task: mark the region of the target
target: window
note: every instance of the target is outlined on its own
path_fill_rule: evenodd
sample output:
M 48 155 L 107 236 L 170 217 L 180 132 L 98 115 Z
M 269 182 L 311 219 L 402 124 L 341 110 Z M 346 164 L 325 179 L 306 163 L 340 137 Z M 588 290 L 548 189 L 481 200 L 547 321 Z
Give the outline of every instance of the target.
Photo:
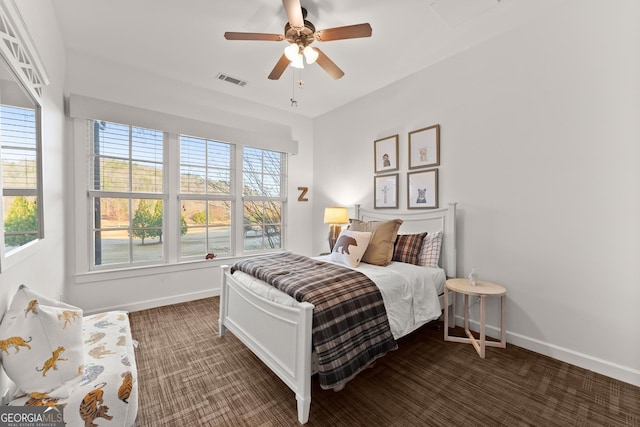
M 40 175 L 40 153 L 37 134 L 37 111 L 32 108 L 25 108 L 8 105 L 0 105 L 0 132 L 2 167 L 2 176 L 4 236 L 4 252 L 7 256 L 13 251 L 30 242 L 40 238 L 42 234 L 41 230 Z
M 282 217 L 285 189 L 284 181 L 285 175 L 285 156 L 281 153 L 259 149 L 245 147 L 243 153 L 243 204 L 244 250 L 249 251 L 282 248 Z
M 43 95 L 43 88 L 49 83 L 47 76 L 19 12 L 15 5 L 3 1 L 0 10 L 0 110 L 0 187 L 1 191 L 0 204 L 0 228 L 2 235 L 0 245 L 0 271 L 4 271 L 36 254 L 39 249 L 39 242 L 44 238 L 42 166 L 41 102 Z
M 181 259 L 192 256 L 199 257 L 206 253 L 214 253 L 219 256 L 232 254 L 231 240 L 232 236 L 231 222 L 232 214 L 232 166 L 233 146 L 225 143 L 186 136 L 180 136 L 180 187 L 179 192 L 181 225 L 180 254 Z
M 100 121 L 91 121 L 92 126 L 90 172 L 91 170 L 89 197 L 91 202 L 93 222 L 93 266 L 145 264 L 161 262 L 164 255 L 163 245 L 164 221 L 163 207 L 165 199 L 164 190 L 164 141 L 163 132 L 156 130 Z
M 89 160 L 87 229 L 91 232 L 88 270 L 110 270 L 149 265 L 163 265 L 194 260 L 204 260 L 207 253 L 214 253 L 218 258 L 283 249 L 283 213 L 286 207 L 286 155 L 279 152 L 247 147 L 200 137 L 184 135 L 105 121 L 89 120 L 87 151 Z

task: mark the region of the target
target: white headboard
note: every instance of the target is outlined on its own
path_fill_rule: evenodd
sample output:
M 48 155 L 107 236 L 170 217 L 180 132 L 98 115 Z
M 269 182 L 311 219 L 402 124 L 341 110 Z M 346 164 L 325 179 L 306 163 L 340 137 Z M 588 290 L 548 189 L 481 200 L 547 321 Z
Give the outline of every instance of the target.
M 389 220 L 398 218 L 404 221 L 400 228 L 400 233 L 436 232 L 443 231 L 443 246 L 441 252 L 441 260 L 440 264 L 445 270 L 447 277 L 456 277 L 456 258 L 457 254 L 456 245 L 456 207 L 457 203 L 449 203 L 447 208 L 424 211 L 402 212 L 395 212 L 364 209 L 358 204 L 355 205 L 355 217 L 364 221 L 374 221 Z

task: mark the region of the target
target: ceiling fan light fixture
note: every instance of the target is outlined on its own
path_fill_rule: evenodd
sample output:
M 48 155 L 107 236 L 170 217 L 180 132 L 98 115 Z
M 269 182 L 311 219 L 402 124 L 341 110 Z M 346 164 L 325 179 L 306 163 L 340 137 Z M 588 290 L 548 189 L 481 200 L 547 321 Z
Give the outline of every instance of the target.
M 225 32 L 223 37 L 227 40 L 287 41 L 289 44 L 284 50 L 268 77 L 271 80 L 278 80 L 282 75 L 289 65 L 298 68 L 304 68 L 305 59 L 308 64 L 318 63 L 320 67 L 334 79 L 338 79 L 344 76 L 344 72 L 318 48 L 310 48 L 308 45 L 316 41 L 320 42 L 368 37 L 372 36 L 372 29 L 370 23 L 365 23 L 329 28 L 317 31 L 313 23 L 307 20 L 307 10 L 300 5 L 300 0 L 282 0 L 288 21 L 284 26 L 284 34 L 237 32 Z M 437 0 L 431 0 L 432 3 Z
M 298 45 L 294 43 L 292 43 L 284 49 L 284 53 L 287 58 L 291 61 L 295 61 L 298 56 L 300 56 L 300 49 Z
M 306 46 L 303 51 L 304 56 L 307 62 L 307 64 L 313 64 L 317 59 L 319 55 L 319 53 L 315 50 L 309 46 Z
M 301 69 L 304 68 L 303 54 L 297 54 L 297 56 L 291 61 L 291 65 L 292 67 Z

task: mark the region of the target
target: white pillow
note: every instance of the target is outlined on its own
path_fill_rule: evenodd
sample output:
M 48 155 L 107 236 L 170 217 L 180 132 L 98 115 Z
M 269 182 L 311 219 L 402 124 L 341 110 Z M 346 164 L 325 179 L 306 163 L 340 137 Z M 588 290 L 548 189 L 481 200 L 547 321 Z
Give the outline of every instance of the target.
M 344 264 L 351 267 L 357 267 L 359 264 L 370 242 L 372 234 L 371 232 L 360 232 L 347 230 L 343 230 L 340 234 L 334 246 L 331 256 L 332 261 Z
M 439 262 L 443 235 L 441 231 L 434 233 L 429 233 L 423 238 L 421 250 L 418 255 L 418 260 L 417 265 L 431 267 L 439 267 Z
M 2 356 L 2 364 L 9 378 L 25 393 L 46 393 L 53 398 L 66 398 L 80 379 L 83 371 L 84 357 L 82 337 L 82 309 L 50 299 L 31 290 L 21 284 L 0 324 L 0 352 Z

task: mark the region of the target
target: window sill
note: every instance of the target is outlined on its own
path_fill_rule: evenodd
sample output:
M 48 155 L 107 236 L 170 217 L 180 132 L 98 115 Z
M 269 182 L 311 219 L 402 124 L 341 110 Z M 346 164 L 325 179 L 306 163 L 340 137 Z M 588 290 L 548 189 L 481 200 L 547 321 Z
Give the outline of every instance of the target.
M 42 239 L 36 239 L 12 251 L 8 255 L 4 255 L 0 262 L 0 272 L 5 272 L 9 269 L 16 265 L 33 257 L 37 255 L 37 249 L 43 241 Z
M 216 258 L 208 260 L 198 260 L 179 262 L 181 263 L 134 267 L 118 269 L 94 271 L 76 274 L 74 278 L 77 285 L 136 277 L 158 275 L 197 269 L 217 268 L 223 265 L 232 264 L 239 260 L 275 252 L 262 252 L 258 254 L 251 254 L 239 256 Z

